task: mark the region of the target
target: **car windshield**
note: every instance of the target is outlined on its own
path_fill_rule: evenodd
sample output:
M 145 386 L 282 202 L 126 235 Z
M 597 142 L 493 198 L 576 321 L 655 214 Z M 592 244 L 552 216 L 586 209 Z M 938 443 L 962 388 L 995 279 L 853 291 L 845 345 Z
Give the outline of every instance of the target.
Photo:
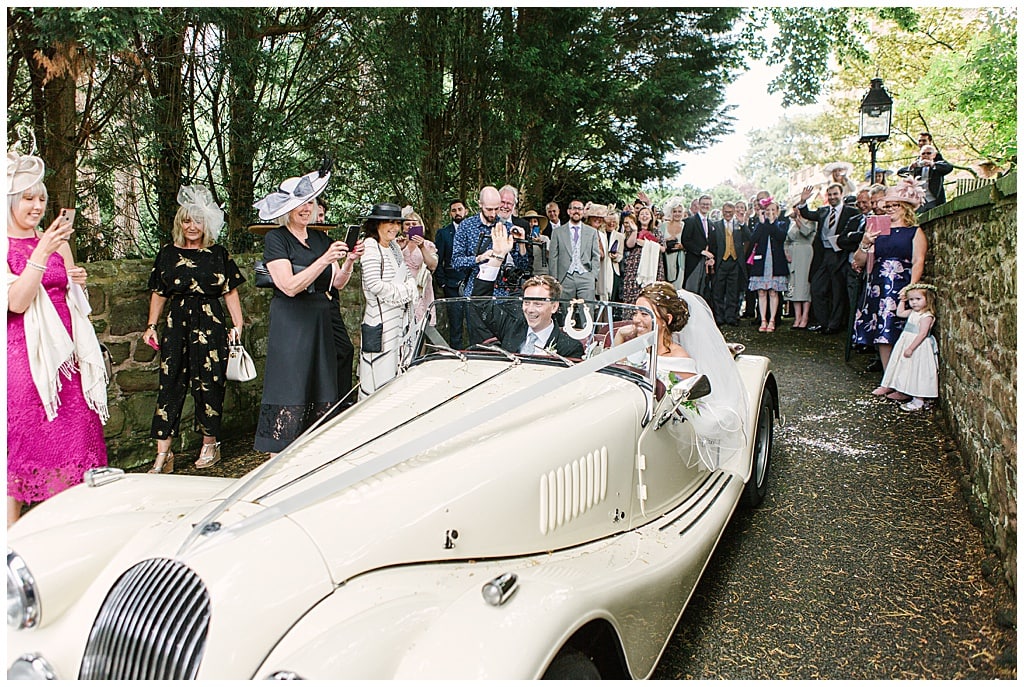
M 412 364 L 434 356 L 501 357 L 533 363 L 565 366 L 592 359 L 649 332 L 656 332 L 657 324 L 648 309 L 624 304 L 589 301 L 561 302 L 520 297 L 438 299 L 433 301 L 417 326 Z M 650 346 L 618 356 L 607 356 L 609 368 L 650 381 L 653 377 Z

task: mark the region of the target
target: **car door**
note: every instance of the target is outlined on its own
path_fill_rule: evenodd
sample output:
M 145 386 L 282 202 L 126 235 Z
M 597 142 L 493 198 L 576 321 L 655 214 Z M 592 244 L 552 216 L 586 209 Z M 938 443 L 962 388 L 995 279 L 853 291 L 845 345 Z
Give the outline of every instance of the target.
M 659 427 L 659 418 L 672 410 L 673 405 L 670 394 L 665 393 L 660 400 L 656 400 L 652 418 L 642 430 L 638 438 L 636 456 L 636 488 L 633 498 L 632 521 L 634 525 L 663 513 L 672 508 L 693 491 L 708 471 L 702 467 L 697 455 L 692 426 L 677 414 Z

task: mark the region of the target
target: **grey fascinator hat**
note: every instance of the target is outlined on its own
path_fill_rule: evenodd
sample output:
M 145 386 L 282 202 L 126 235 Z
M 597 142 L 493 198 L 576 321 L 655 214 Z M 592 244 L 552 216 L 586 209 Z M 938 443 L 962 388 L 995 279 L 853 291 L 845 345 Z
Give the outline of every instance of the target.
M 324 190 L 331 176 L 330 168 L 332 163 L 326 159 L 320 169 L 299 177 L 291 177 L 282 182 L 278 189 L 254 204 L 258 210 L 259 218 L 264 221 L 270 221 L 282 216 L 317 196 Z
M 198 185 L 182 186 L 177 195 L 177 202 L 181 207 L 186 208 L 190 217 L 202 219 L 204 228 L 216 242 L 224 223 L 224 214 L 222 209 L 216 204 L 211 193 L 205 186 Z

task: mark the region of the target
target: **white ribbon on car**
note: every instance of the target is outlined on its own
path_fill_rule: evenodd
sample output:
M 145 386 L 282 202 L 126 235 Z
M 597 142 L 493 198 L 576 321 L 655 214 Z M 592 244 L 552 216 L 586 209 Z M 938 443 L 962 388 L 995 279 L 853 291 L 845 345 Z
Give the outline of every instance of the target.
M 300 444 L 298 438 L 276 458 L 266 464 L 196 525 L 180 547 L 177 555 L 181 555 L 206 532 L 207 538 L 200 541 L 198 549 L 223 536 L 239 536 L 258 527 L 307 507 L 420 454 L 464 432 L 466 428 L 483 426 L 517 408 L 599 370 L 617 363 L 630 354 L 654 346 L 656 331 L 652 331 L 574 365 L 507 396 L 499 398 L 475 411 L 432 429 L 423 435 L 412 439 L 377 457 L 330 478 L 326 479 L 255 514 L 221 529 L 207 528 L 226 510 L 237 502 L 262 475 L 282 457 L 290 453 L 289 449 Z M 653 384 L 649 394 L 653 395 Z

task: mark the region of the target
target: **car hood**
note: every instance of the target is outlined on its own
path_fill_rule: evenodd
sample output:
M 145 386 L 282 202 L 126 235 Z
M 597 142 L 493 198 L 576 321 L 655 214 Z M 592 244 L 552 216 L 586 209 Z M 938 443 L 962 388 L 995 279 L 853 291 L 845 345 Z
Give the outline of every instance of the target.
M 382 566 L 430 561 L 523 555 L 575 545 L 621 531 L 629 509 L 637 430 L 648 400 L 635 380 L 542 363 L 442 359 L 420 364 L 331 422 L 295 442 L 278 460 L 244 479 L 221 513 L 215 511 L 203 522 L 210 534 L 195 538 L 196 546 L 240 536 L 284 516 L 302 528 L 319 547 L 336 584 Z M 232 504 L 240 500 L 259 506 L 259 512 L 242 517 Z

